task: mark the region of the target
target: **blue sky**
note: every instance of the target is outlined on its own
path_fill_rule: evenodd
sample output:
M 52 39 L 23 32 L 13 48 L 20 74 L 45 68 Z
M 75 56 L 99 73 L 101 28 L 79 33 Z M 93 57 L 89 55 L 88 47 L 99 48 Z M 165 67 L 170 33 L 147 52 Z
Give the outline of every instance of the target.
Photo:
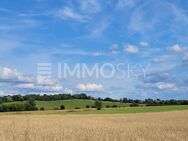
M 153 98 L 169 99 L 173 98 L 178 99 L 188 99 L 188 15 L 188 1 L 182 0 L 110 0 L 103 1 L 99 0 L 21 0 L 14 1 L 4 0 L 0 2 L 0 95 L 9 94 L 48 93 L 76 93 L 85 92 L 93 96 L 107 97 L 109 96 L 115 98 L 125 97 L 143 99 L 148 97 Z M 145 78 L 141 77 L 141 68 L 137 67 L 135 71 L 140 73 L 137 77 L 123 78 L 121 79 L 117 78 L 117 74 L 110 78 L 90 76 L 83 78 L 77 78 L 76 76 L 63 78 L 57 78 L 57 63 L 66 63 L 73 67 L 78 63 L 86 63 L 91 69 L 96 63 L 102 65 L 106 63 L 112 64 L 116 66 L 121 63 L 125 64 L 122 67 L 126 72 L 128 64 L 139 64 L 145 67 L 149 66 Z M 52 78 L 36 80 L 37 72 L 37 63 L 51 63 Z

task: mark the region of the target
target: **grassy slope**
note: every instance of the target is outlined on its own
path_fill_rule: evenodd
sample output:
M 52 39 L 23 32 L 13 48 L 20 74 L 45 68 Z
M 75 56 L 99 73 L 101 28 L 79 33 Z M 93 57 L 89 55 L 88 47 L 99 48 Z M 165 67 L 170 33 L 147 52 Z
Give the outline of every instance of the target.
M 85 108 L 86 105 L 90 105 L 90 106 L 94 105 L 95 101 L 93 100 L 82 100 L 75 99 L 71 100 L 67 100 L 53 101 L 36 101 L 37 107 L 44 107 L 46 109 L 52 109 L 60 107 L 60 105 L 63 105 L 61 104 L 65 105 L 66 109 L 74 109 L 76 107 Z M 102 104 L 105 108 L 106 105 L 114 106 L 112 105 L 123 106 L 127 106 L 129 105 L 125 103 L 115 102 L 103 101 Z

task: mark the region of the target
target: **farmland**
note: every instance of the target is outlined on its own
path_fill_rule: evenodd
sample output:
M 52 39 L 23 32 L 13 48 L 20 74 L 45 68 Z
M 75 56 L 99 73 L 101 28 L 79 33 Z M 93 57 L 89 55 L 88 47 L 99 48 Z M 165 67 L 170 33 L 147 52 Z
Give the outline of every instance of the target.
M 62 115 L 58 114 L 46 115 L 19 115 L 15 114 L 11 115 L 0 115 L 0 137 L 1 141 L 53 141 L 75 141 L 73 140 L 82 141 L 84 140 L 99 141 L 115 140 L 120 141 L 128 140 L 141 141 L 164 141 L 162 140 L 171 141 L 175 141 L 179 140 L 184 141 L 188 140 L 187 132 L 188 134 L 188 126 L 187 122 L 188 116 L 188 109 L 183 111 L 179 111 L 163 112 L 154 113 L 122 114 L 106 114 L 102 115 L 98 114 L 86 115 Z

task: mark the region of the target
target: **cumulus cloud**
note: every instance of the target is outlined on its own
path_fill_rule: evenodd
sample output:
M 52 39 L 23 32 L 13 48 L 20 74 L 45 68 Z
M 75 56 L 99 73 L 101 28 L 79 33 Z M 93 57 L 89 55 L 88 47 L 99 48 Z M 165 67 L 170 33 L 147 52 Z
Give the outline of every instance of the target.
M 0 67 L 0 81 L 3 82 L 3 81 L 5 82 L 9 81 L 16 82 L 32 82 L 33 80 L 33 78 L 26 75 L 17 71 L 16 69 L 11 69 L 7 67 Z
M 104 89 L 102 85 L 101 84 L 90 83 L 86 84 L 79 84 L 75 87 L 81 91 L 102 91 Z
M 13 69 L 6 67 L 0 67 L 0 85 L 1 87 L 3 83 L 3 87 L 5 87 L 9 89 L 9 91 L 13 90 L 18 91 L 20 90 L 20 92 L 29 90 L 35 92 L 42 91 L 46 92 L 47 91 L 53 92 L 51 91 L 61 91 L 63 90 L 63 86 L 60 84 L 58 80 L 46 77 L 44 77 L 40 76 L 36 77 L 29 75 L 27 75 L 16 70 L 17 69 Z
M 172 90 L 176 89 L 176 84 L 172 83 L 163 82 L 159 82 L 157 83 L 156 84 L 157 88 L 161 90 L 165 90 L 169 89 Z
M 176 44 L 172 46 L 167 48 L 167 50 L 175 52 L 182 52 L 186 49 L 177 44 Z
M 136 46 L 132 45 L 128 44 L 130 45 L 128 45 L 124 47 L 124 51 L 128 53 L 138 53 L 139 50 Z

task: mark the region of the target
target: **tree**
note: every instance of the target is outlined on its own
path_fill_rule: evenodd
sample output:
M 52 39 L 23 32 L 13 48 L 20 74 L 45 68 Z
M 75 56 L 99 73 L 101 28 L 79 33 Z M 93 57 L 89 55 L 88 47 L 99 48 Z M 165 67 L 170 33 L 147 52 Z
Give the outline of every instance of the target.
M 12 98 L 13 101 L 24 101 L 24 98 L 20 95 L 13 95 Z
M 101 110 L 102 106 L 102 102 L 98 100 L 95 101 L 95 107 L 98 109 L 96 110 Z

